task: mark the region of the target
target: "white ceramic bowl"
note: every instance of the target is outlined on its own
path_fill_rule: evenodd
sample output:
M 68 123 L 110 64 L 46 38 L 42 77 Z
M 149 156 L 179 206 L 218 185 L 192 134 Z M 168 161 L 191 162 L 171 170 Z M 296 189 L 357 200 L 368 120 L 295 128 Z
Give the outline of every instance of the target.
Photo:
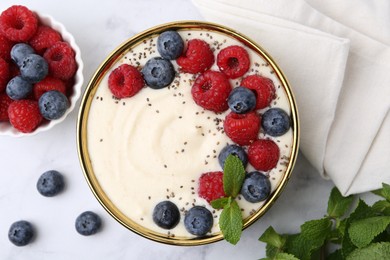
M 73 91 L 69 98 L 70 106 L 62 117 L 58 119 L 49 121 L 44 123 L 40 125 L 37 129 L 30 133 L 23 133 L 15 129 L 11 124 L 7 123 L 0 123 L 0 135 L 3 135 L 15 137 L 31 136 L 50 129 L 54 126 L 64 121 L 68 114 L 74 109 L 77 102 L 81 95 L 81 89 L 84 81 L 83 74 L 83 63 L 81 57 L 81 52 L 72 34 L 67 31 L 64 25 L 57 21 L 51 16 L 34 11 L 38 16 L 41 23 L 54 29 L 60 33 L 64 41 L 70 44 L 75 53 L 75 58 L 78 67 L 76 73 L 74 77 L 74 82 Z

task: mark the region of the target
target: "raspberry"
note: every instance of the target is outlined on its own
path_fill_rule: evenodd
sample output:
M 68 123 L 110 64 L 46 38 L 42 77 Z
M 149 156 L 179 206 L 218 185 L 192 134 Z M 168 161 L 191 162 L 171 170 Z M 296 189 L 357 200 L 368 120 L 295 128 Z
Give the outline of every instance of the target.
M 221 72 L 225 74 L 230 78 L 235 79 L 244 75 L 248 71 L 250 64 L 249 54 L 242 46 L 233 45 L 225 48 L 220 51 L 217 56 L 217 64 Z
M 56 90 L 66 95 L 67 89 L 65 83 L 59 79 L 49 76 L 34 85 L 34 89 L 33 90 L 35 99 L 39 101 L 39 99 L 43 93 L 48 92 L 46 91 Z
M 209 203 L 213 200 L 223 197 L 225 197 L 225 194 L 223 188 L 223 172 L 219 171 L 215 171 L 217 172 L 211 172 L 203 173 L 199 179 L 199 183 L 198 192 L 199 196 L 205 199 Z
M 113 70 L 109 76 L 108 82 L 109 88 L 114 96 L 118 98 L 132 97 L 142 89 L 145 83 L 141 73 L 133 66 L 127 64 L 123 64 L 117 68 Z
M 188 42 L 186 51 L 176 60 L 178 64 L 183 72 L 190 73 L 194 74 L 206 71 L 206 70 L 210 69 L 214 62 L 214 55 L 210 47 L 205 41 L 198 39 L 193 39 Z
M 8 113 L 8 109 L 9 105 L 14 101 L 5 93 L 1 93 L 3 94 L 0 94 L 0 122 L 3 121 L 9 121 Z
M 42 55 L 45 51 L 45 50 L 53 45 L 57 42 L 62 41 L 62 38 L 60 34 L 55 30 L 50 27 L 42 25 L 38 27 L 37 31 L 34 35 L 30 40 L 29 43 L 34 49 L 37 53 Z
M 254 142 L 249 146 L 248 151 L 248 158 L 251 165 L 256 169 L 260 171 L 268 171 L 274 168 L 277 164 L 279 159 L 280 153 L 279 148 L 275 142 L 271 140 L 265 139 L 261 139 Z
M 68 43 L 64 42 L 57 42 L 46 50 L 43 57 L 45 58 L 49 65 L 49 72 L 52 76 L 63 80 L 67 80 L 73 77 L 77 69 L 77 65 L 74 57 L 75 53 L 74 52 Z
M 25 133 L 29 133 L 34 131 L 42 121 L 42 117 L 39 111 L 38 102 L 33 100 L 19 100 L 13 102 L 9 105 L 8 112 L 10 122 L 15 128 L 21 132 Z
M 4 91 L 8 82 L 10 78 L 10 69 L 8 63 L 2 58 L 0 58 L 0 93 Z
M 228 109 L 228 105 L 227 100 L 232 88 L 229 81 L 223 73 L 215 71 L 207 71 L 198 76 L 195 81 L 192 87 L 191 92 L 195 103 L 204 108 L 216 112 L 222 112 Z
M 226 116 L 224 123 L 224 130 L 227 135 L 231 140 L 240 145 L 248 145 L 257 139 L 260 127 L 260 117 L 254 112 L 243 114 L 237 114 L 232 112 Z
M 17 5 L 13 5 L 1 13 L 0 18 L 0 32 L 11 41 L 20 42 L 27 42 L 35 33 L 37 29 L 38 25 L 38 20 L 35 14 L 25 6 Z
M 73 92 L 74 92 L 74 88 L 73 87 L 75 84 L 75 80 L 76 79 L 72 78 L 70 79 L 66 81 L 65 80 L 66 92 L 66 96 L 68 97 L 72 96 Z
M 273 83 L 271 79 L 267 78 L 257 75 L 251 75 L 244 78 L 241 83 L 241 86 L 254 90 L 256 97 L 257 101 L 256 102 L 256 109 L 261 109 L 267 107 L 275 97 L 275 88 Z
M 0 35 L 0 58 L 2 58 L 7 61 L 9 61 L 11 60 L 10 53 L 12 48 L 14 44 L 14 43 L 7 38 L 1 34 Z
M 9 70 L 10 76 L 9 78 L 11 79 L 16 76 L 20 75 L 20 71 L 19 68 L 16 63 L 12 62 L 10 63 L 9 64 Z

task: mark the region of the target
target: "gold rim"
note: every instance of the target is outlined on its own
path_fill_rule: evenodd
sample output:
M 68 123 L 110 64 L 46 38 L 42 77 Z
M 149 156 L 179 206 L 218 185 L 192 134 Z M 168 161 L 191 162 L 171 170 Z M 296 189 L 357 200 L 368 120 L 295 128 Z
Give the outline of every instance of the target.
M 264 58 L 269 64 L 279 79 L 287 95 L 291 110 L 291 116 L 293 135 L 293 142 L 290 160 L 283 178 L 279 185 L 259 210 L 254 214 L 244 220 L 244 229 L 251 225 L 263 215 L 273 204 L 280 195 L 289 180 L 298 153 L 299 135 L 298 115 L 296 103 L 291 89 L 287 80 L 282 72 L 270 56 L 258 45 L 253 41 L 233 30 L 217 24 L 207 22 L 193 21 L 178 21 L 154 27 L 140 33 L 129 39 L 113 51 L 102 63 L 92 77 L 84 93 L 81 103 L 78 117 L 77 128 L 77 142 L 78 154 L 82 169 L 87 182 L 95 197 L 111 216 L 128 229 L 146 238 L 166 244 L 188 246 L 209 244 L 223 239 L 221 232 L 210 236 L 199 238 L 169 237 L 165 234 L 158 233 L 145 228 L 141 226 L 127 217 L 119 210 L 115 206 L 108 198 L 101 187 L 95 175 L 91 164 L 87 147 L 87 123 L 90 106 L 100 82 L 104 75 L 116 61 L 118 61 L 126 51 L 148 38 L 155 36 L 167 30 L 197 29 L 222 33 L 232 37 L 243 43 Z

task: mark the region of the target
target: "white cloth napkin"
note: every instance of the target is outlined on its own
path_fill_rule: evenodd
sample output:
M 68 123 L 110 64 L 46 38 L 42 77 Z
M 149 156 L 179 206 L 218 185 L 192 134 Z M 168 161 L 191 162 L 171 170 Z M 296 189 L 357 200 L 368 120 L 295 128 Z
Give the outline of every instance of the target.
M 298 0 L 192 0 L 206 20 L 222 24 L 241 32 L 256 41 L 273 57 L 287 76 L 297 100 L 301 126 L 301 141 L 300 148 L 302 152 L 323 177 L 330 178 L 344 195 L 363 192 L 381 187 L 382 182 L 390 183 L 390 24 L 390 0 L 346 0 L 342 1 Z

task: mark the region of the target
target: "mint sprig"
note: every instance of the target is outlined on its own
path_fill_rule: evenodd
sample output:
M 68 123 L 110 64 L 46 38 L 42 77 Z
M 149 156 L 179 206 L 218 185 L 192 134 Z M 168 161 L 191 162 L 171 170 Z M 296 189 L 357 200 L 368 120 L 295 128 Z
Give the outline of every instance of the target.
M 388 259 L 390 255 L 390 185 L 384 183 L 382 189 L 373 191 L 373 193 L 384 198 L 384 200 L 379 200 L 371 206 L 368 205 L 360 198 L 354 210 L 351 209 L 356 196 L 343 197 L 336 188 L 332 189 L 328 203 L 327 214 L 324 218 L 305 222 L 301 227 L 301 232 L 296 234 L 278 234 L 273 227 L 269 227 L 261 236 L 259 240 L 267 244 L 266 251 L 267 259 L 299 259 L 303 260 L 318 259 L 327 259 L 331 260 L 348 259 L 368 259 L 377 260 Z M 338 249 L 331 252 L 326 251 L 331 248 L 330 244 L 335 244 Z M 352 212 L 348 217 L 347 212 Z
M 223 186 L 226 197 L 221 198 L 211 201 L 211 206 L 216 209 L 223 209 L 220 216 L 219 220 L 219 224 L 220 228 L 225 240 L 234 245 L 237 244 L 240 239 L 242 231 L 243 224 L 242 213 L 235 199 L 239 193 L 245 177 L 245 169 L 241 161 L 238 157 L 233 155 L 229 155 L 225 161 L 224 168 L 223 182 Z

